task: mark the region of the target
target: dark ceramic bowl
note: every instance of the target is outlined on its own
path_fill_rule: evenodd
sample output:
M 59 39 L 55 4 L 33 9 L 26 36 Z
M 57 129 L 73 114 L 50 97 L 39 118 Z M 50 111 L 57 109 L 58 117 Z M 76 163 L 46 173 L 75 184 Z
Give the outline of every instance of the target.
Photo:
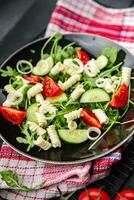
M 77 145 L 63 144 L 61 149 L 56 149 L 53 148 L 47 151 L 40 150 L 36 147 L 28 152 L 26 151 L 26 147 L 24 144 L 20 144 L 16 141 L 16 137 L 21 135 L 20 130 L 17 126 L 13 126 L 12 124 L 7 122 L 1 115 L 0 118 L 0 135 L 3 140 L 7 143 L 15 150 L 21 154 L 30 158 L 40 161 L 48 163 L 60 164 L 81 163 L 87 161 L 91 161 L 106 155 L 111 152 L 115 150 L 128 141 L 132 136 L 134 132 L 134 123 L 130 123 L 126 125 L 122 125 L 114 126 L 96 148 L 91 151 L 87 150 L 89 146 L 89 141 L 87 141 L 82 144 Z M 95 57 L 99 54 L 102 48 L 108 46 L 112 46 L 116 47 L 121 51 L 118 57 L 118 61 L 124 59 L 124 66 L 128 66 L 134 69 L 134 57 L 131 53 L 121 46 L 114 42 L 110 40 L 100 36 L 91 35 L 87 34 L 68 34 L 63 37 L 61 42 L 61 46 L 73 41 L 76 45 L 80 46 L 88 52 Z M 26 59 L 28 60 L 32 58 L 35 63 L 37 62 L 40 56 L 40 51 L 46 39 L 42 38 L 28 44 L 17 51 L 8 58 L 2 65 L 3 68 L 8 65 L 14 68 L 18 60 L 22 59 Z M 3 93 L 2 94 L 2 89 L 4 85 L 8 83 L 8 79 L 6 78 L 0 77 L 0 104 L 4 101 L 5 97 Z M 124 118 L 122 121 L 132 120 L 134 117 L 134 107 L 130 107 Z M 134 97 L 131 91 L 131 98 L 134 99 Z M 31 49 L 36 51 L 36 53 L 32 53 Z M 132 87 L 134 88 L 134 83 L 132 83 Z

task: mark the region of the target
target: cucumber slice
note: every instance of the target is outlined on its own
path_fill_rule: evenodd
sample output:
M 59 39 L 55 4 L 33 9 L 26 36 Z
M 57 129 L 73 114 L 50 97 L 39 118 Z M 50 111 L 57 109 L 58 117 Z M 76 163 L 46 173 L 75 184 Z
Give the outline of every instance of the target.
M 64 129 L 60 129 L 58 130 L 59 136 L 63 141 L 64 141 L 68 143 L 78 144 L 81 143 L 85 142 L 88 138 L 87 134 L 87 130 L 85 129 L 78 129 L 74 130 Z
M 61 94 L 61 95 L 53 97 L 48 97 L 45 99 L 52 103 L 61 102 L 66 102 L 68 99 L 66 94 L 64 93 Z
M 110 100 L 110 96 L 102 89 L 98 88 L 96 88 L 88 90 L 81 96 L 80 103 L 89 103 L 98 102 L 102 102 L 109 101 Z
M 27 120 L 33 122 L 37 123 L 37 121 L 35 113 L 38 112 L 38 108 L 39 110 L 37 103 L 33 103 L 35 104 L 30 105 L 27 110 L 26 115 Z
M 33 68 L 32 72 L 33 74 L 43 76 L 47 74 L 51 69 L 54 63 L 53 64 L 53 59 L 50 55 L 48 58 L 44 60 L 44 59 L 41 60 L 37 63 L 36 67 Z
M 96 60 L 96 63 L 100 70 L 101 69 L 102 69 L 106 67 L 108 63 L 108 58 L 105 56 L 104 55 L 100 55 Z

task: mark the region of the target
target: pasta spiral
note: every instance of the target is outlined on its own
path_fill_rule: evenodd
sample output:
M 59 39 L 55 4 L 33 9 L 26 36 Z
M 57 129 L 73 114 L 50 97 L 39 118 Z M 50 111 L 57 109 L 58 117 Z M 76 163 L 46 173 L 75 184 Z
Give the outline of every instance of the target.
M 126 83 L 126 84 L 128 87 L 130 83 L 131 73 L 131 68 L 125 67 L 123 67 L 122 70 L 122 83 Z
M 79 74 L 77 74 L 72 76 L 68 79 L 68 80 L 63 83 L 60 82 L 59 85 L 63 91 L 67 90 L 69 88 L 73 85 L 82 78 L 81 77 Z
M 43 95 L 41 93 L 37 93 L 39 94 L 36 94 L 35 98 L 37 103 L 38 103 L 42 104 L 44 101 Z
M 20 104 L 22 102 L 23 98 L 23 94 L 21 92 L 17 91 L 13 92 L 11 92 L 7 95 L 7 99 L 6 100 L 3 104 L 3 106 L 11 107 L 12 106 L 16 106 Z
M 83 63 L 77 58 L 73 59 L 65 59 L 64 62 L 64 72 L 72 76 L 72 75 L 77 74 L 79 74 L 83 72 Z M 75 62 L 78 64 L 73 63 Z
M 75 130 L 77 127 L 77 123 L 74 121 L 69 121 L 68 124 L 68 128 L 71 130 Z
M 31 132 L 35 132 L 36 130 L 37 134 L 37 135 L 41 136 L 45 136 L 46 132 L 46 130 L 36 124 L 36 123 L 28 121 L 27 124 L 29 125 L 29 129 Z
M 64 116 L 67 120 L 67 122 L 68 122 L 72 121 L 81 117 L 82 112 L 82 108 L 81 108 L 77 110 L 76 110 L 64 115 Z
M 12 93 L 16 91 L 11 84 L 7 84 L 9 85 L 4 86 L 4 90 L 8 93 Z
M 56 148 L 57 147 L 61 147 L 61 142 L 58 135 L 54 125 L 52 125 L 48 127 L 47 130 L 49 136 L 53 147 Z
M 33 97 L 42 91 L 43 91 L 43 85 L 40 83 L 38 83 L 32 87 L 28 90 L 27 95 L 28 99 L 32 98 Z
M 41 137 L 43 136 L 39 136 L 35 142 L 33 143 L 42 149 L 46 151 L 47 150 L 51 148 L 52 147 L 51 143 L 50 143 L 46 140 Z
M 38 122 L 39 126 L 43 127 L 47 125 L 47 122 L 45 117 L 42 113 L 38 112 L 36 112 L 35 115 Z
M 102 109 L 93 109 L 92 111 L 100 122 L 102 124 L 107 124 L 109 121 L 109 119 L 106 114 Z
M 44 100 L 41 105 L 39 109 L 39 112 L 43 114 L 50 113 L 56 113 L 57 109 L 56 107 L 51 104 L 48 100 Z
M 64 70 L 64 65 L 60 62 L 58 62 L 51 70 L 51 74 L 53 75 L 57 75 Z
M 84 86 L 80 84 L 80 86 L 79 84 L 71 94 L 71 99 L 74 101 L 78 99 L 85 91 L 83 87 Z

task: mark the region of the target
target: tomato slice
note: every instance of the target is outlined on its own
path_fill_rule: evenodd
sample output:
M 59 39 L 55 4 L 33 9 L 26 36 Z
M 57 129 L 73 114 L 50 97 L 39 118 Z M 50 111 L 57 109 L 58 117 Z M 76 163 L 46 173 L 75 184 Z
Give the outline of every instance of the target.
M 90 109 L 87 108 L 83 108 L 82 112 L 82 116 L 81 117 L 88 125 L 97 127 L 98 128 L 102 128 L 102 126 L 99 121 L 96 117 L 95 114 L 88 110 Z
M 62 90 L 54 80 L 48 76 L 46 76 L 44 82 L 43 91 L 44 95 L 48 97 L 59 96 L 63 91 Z
M 127 104 L 128 100 L 128 96 L 129 92 L 128 88 L 124 82 L 117 91 L 112 99 L 109 104 L 110 107 L 118 108 L 123 107 Z
M 32 84 L 40 83 L 41 82 L 41 78 L 39 76 L 35 75 L 24 75 L 23 78 L 27 80 Z
M 0 112 L 5 119 L 11 122 L 16 125 L 21 124 L 23 121 L 26 115 L 26 112 L 24 111 L 19 110 L 11 108 L 5 106 L 1 106 L 0 108 Z
M 104 191 L 102 189 L 96 188 L 90 188 L 86 190 L 81 193 L 78 199 L 79 200 L 88 200 L 92 199 L 93 200 L 98 200 L 96 199 L 101 200 L 111 200 L 110 196 Z
M 79 48 L 76 52 L 77 57 L 81 60 L 83 64 L 85 64 L 91 59 L 86 52 L 80 49 Z
M 116 195 L 114 199 L 115 200 L 134 200 L 134 189 L 126 189 L 124 190 L 123 190 Z

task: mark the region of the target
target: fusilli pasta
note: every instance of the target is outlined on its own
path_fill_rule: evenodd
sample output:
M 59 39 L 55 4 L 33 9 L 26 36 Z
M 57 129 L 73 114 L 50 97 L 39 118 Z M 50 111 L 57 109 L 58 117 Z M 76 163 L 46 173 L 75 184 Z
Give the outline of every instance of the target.
M 75 130 L 77 127 L 77 123 L 74 121 L 69 121 L 68 124 L 68 128 L 71 130 Z
M 107 124 L 109 121 L 109 119 L 106 114 L 102 109 L 93 109 L 92 111 L 100 122 L 102 124 Z
M 39 93 L 43 91 L 43 85 L 40 83 L 38 83 L 32 87 L 28 90 L 27 95 L 28 99 L 32 98 L 33 97 Z
M 36 94 L 35 98 L 37 103 L 43 104 L 42 103 L 44 102 L 44 98 L 42 94 L 41 93 L 37 93 L 39 94 Z
M 85 91 L 83 87 L 84 86 L 80 84 L 80 86 L 79 84 L 71 94 L 71 99 L 74 101 L 78 99 Z
M 122 83 L 126 83 L 127 87 L 129 85 L 131 76 L 131 68 L 125 67 L 123 67 L 122 70 Z
M 7 95 L 7 99 L 6 100 L 3 104 L 3 106 L 11 107 L 12 106 L 16 106 L 20 104 L 22 102 L 23 98 L 23 94 L 21 92 L 17 91 L 13 92 L 11 92 Z
M 37 135 L 42 136 L 44 136 L 45 138 L 46 132 L 47 131 L 35 123 L 33 122 L 28 121 L 27 124 L 29 125 L 29 129 L 31 132 L 35 132 L 36 130 Z
M 48 127 L 47 130 L 49 136 L 53 147 L 56 148 L 57 147 L 61 147 L 61 142 L 58 135 L 54 125 L 52 125 Z
M 82 112 L 82 108 L 81 108 L 77 110 L 76 110 L 64 115 L 64 116 L 67 120 L 67 122 L 68 122 L 72 121 L 81 117 Z
M 59 82 L 59 85 L 62 89 L 64 91 L 71 87 L 73 85 L 82 78 L 81 77 L 79 74 L 77 74 L 72 76 L 68 79 L 68 80 L 63 83 Z
M 53 75 L 57 75 L 64 70 L 64 65 L 60 62 L 59 62 L 54 66 L 53 67 L 51 70 L 51 74 Z
M 72 76 L 72 75 L 79 74 L 83 72 L 83 63 L 77 58 L 73 59 L 65 59 L 64 62 L 64 72 Z M 75 62 L 78 64 L 73 63 Z
M 8 93 L 11 93 L 16 92 L 16 91 L 11 84 L 7 84 L 9 85 L 4 86 L 4 90 Z
M 42 149 L 46 151 L 47 150 L 51 148 L 52 147 L 51 143 L 50 143 L 46 140 L 41 137 L 43 136 L 39 136 L 35 142 L 34 141 L 35 145 L 36 145 Z
M 48 100 L 44 100 L 41 105 L 39 109 L 39 112 L 43 114 L 50 113 L 56 113 L 57 109 L 56 107 L 51 104 Z
M 38 122 L 39 126 L 43 127 L 47 125 L 47 122 L 45 117 L 42 113 L 38 112 L 36 112 L 35 115 Z

